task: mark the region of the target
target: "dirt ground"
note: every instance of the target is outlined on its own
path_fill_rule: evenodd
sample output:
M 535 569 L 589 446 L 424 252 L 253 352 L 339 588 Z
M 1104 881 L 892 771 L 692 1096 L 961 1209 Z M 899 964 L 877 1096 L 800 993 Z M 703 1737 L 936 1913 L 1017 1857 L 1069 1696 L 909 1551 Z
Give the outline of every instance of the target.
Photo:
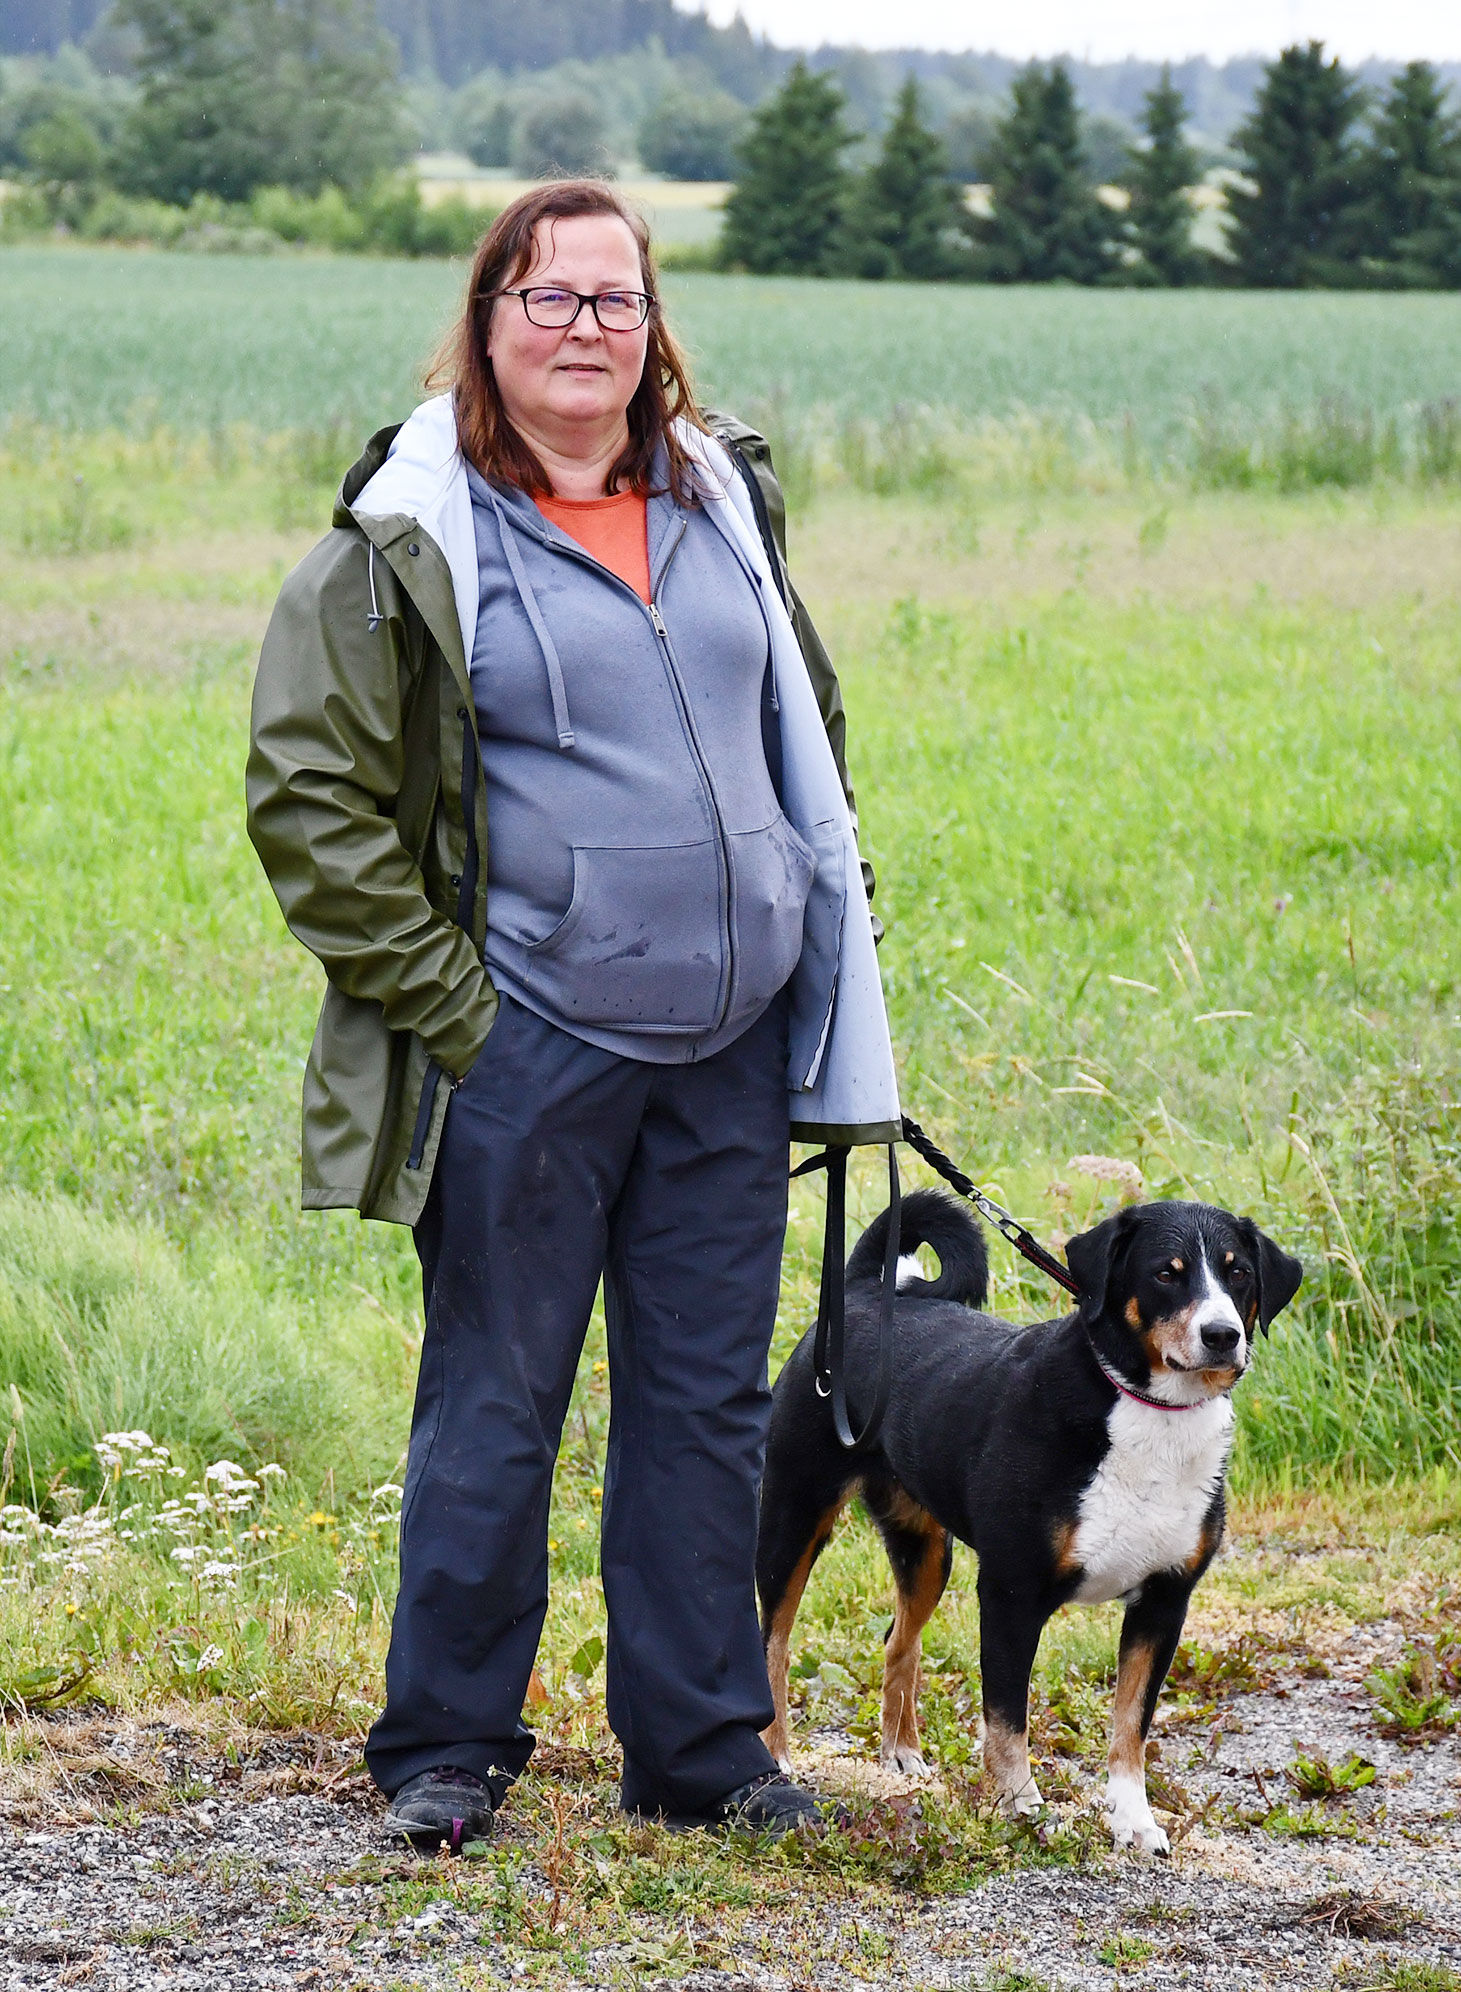
M 1461 1777 L 1456 1730 L 1408 1745 L 1381 1734 L 1367 1677 L 1400 1656 L 1402 1636 L 1391 1624 L 1363 1624 L 1265 1661 L 1208 1702 L 1170 1694 L 1157 1721 L 1152 1790 L 1175 1839 L 1170 1862 L 1115 1855 L 1094 1830 L 1078 1864 L 1016 1868 L 965 1890 L 930 1895 L 885 1888 L 799 1891 L 787 1875 L 783 1903 L 736 1916 L 605 1914 L 598 1944 L 592 1915 L 572 1952 L 506 1936 L 483 1863 L 420 1860 L 389 1843 L 353 1745 L 300 1736 L 218 1744 L 195 1720 L 124 1720 L 87 1714 L 26 1719 L 31 1747 L 6 1779 L 0 1947 L 5 1992 L 34 1988 L 479 1987 L 525 1983 L 618 1987 L 678 1983 L 687 1992 L 839 1992 L 848 1987 L 1137 1988 L 1371 1987 L 1436 1992 L 1461 1981 Z M 525 1903 L 543 1905 L 556 1886 L 541 1794 L 571 1788 L 574 1753 L 548 1751 L 547 1775 L 527 1781 L 502 1814 L 497 1857 L 513 1856 Z M 817 1785 L 895 1807 L 915 1786 L 872 1767 L 841 1731 L 817 1732 L 802 1766 Z M 1297 1754 L 1339 1765 L 1353 1755 L 1376 1767 L 1373 1782 L 1319 1803 L 1305 1803 L 1288 1774 Z M 1055 1820 L 1092 1820 L 1093 1783 L 1049 1757 L 1042 1773 Z M 584 1804 L 612 1829 L 612 1787 L 599 1784 Z M 618 1848 L 642 1869 L 649 1833 Z

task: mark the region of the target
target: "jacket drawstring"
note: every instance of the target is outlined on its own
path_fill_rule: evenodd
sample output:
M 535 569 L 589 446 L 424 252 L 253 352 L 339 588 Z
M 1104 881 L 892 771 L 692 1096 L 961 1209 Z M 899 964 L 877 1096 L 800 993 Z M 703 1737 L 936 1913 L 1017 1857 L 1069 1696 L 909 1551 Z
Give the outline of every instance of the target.
M 505 558 L 526 613 L 540 646 L 548 680 L 559 747 L 560 751 L 571 751 L 575 744 L 567 700 L 565 683 L 557 648 L 547 627 L 523 565 L 506 513 L 497 496 L 490 486 L 485 486 L 496 514 Z

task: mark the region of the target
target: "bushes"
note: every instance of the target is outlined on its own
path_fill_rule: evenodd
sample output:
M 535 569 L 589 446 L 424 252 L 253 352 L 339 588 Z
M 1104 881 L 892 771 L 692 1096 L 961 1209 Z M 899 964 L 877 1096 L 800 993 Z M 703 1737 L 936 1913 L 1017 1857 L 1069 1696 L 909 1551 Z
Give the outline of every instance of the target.
M 409 257 L 469 255 L 492 219 L 490 212 L 453 199 L 427 208 L 411 174 L 384 176 L 354 197 L 331 185 L 310 196 L 282 186 L 260 188 L 248 202 L 230 203 L 202 193 L 185 207 L 144 198 L 132 198 L 108 188 L 83 194 L 72 188 L 51 195 L 31 186 L 11 195 L 0 211 L 0 239 L 16 240 L 60 231 L 83 240 L 149 244 L 166 249 L 272 253 L 299 246 L 342 253 L 371 253 Z

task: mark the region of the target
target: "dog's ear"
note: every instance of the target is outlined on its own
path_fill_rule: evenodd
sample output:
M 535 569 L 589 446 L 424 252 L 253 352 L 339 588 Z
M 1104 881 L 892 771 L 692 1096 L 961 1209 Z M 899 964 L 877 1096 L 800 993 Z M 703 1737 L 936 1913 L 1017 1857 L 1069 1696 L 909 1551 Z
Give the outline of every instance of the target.
M 1294 1299 L 1305 1273 L 1301 1262 L 1285 1253 L 1247 1217 L 1239 1221 L 1241 1232 L 1255 1258 L 1258 1280 L 1258 1325 L 1266 1335 L 1272 1321 Z
M 1091 1229 L 1070 1239 L 1065 1248 L 1067 1263 L 1080 1286 L 1080 1304 L 1089 1315 L 1099 1316 L 1104 1309 L 1112 1276 L 1124 1255 L 1136 1223 L 1137 1207 L 1126 1206 Z

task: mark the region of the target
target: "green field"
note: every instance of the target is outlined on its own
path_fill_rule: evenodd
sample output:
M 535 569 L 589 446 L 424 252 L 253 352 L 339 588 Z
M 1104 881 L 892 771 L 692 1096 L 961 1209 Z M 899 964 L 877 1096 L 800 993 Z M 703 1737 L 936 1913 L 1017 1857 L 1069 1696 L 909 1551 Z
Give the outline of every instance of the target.
M 1133 429 L 1147 444 L 1166 446 L 1202 406 L 1255 420 L 1335 399 L 1382 417 L 1461 395 L 1461 299 L 1454 295 L 1146 293 L 774 281 L 683 274 L 665 279 L 665 292 L 711 397 L 793 419 L 819 409 L 880 418 L 903 406 L 936 408 L 964 424 L 1035 409 Z M 365 433 L 406 411 L 434 341 L 458 304 L 460 267 L 362 259 L 209 257 L 101 249 L 0 249 L 0 419 L 15 413 L 66 426 L 174 424 L 188 430 L 244 421 L 264 430 L 345 423 Z
M 1456 779 L 1461 503 L 1380 474 L 1360 492 L 1212 492 L 1113 458 L 1100 478 L 1068 456 L 968 437 L 909 477 L 882 477 L 850 448 L 847 426 L 794 519 L 795 570 L 844 672 L 854 774 L 888 934 L 881 954 L 909 1107 L 981 1179 L 1056 1241 L 1116 1206 L 1115 1162 L 1138 1169 L 1144 1194 L 1204 1196 L 1252 1212 L 1308 1264 L 1308 1283 L 1241 1391 L 1240 1489 L 1256 1505 L 1304 1487 L 1423 1483 L 1454 1508 L 1454 1405 L 1461 1390 L 1457 991 L 1461 808 Z M 17 415 L 0 454 L 0 1421 L 9 1521 L 0 1535 L 6 1694 L 40 1700 L 88 1656 L 112 1698 L 249 1693 L 268 1720 L 356 1724 L 376 1694 L 393 1547 L 388 1482 L 399 1481 L 418 1328 L 415 1263 L 405 1234 L 296 1212 L 298 1082 L 321 976 L 285 933 L 243 832 L 241 786 L 251 662 L 278 581 L 326 521 L 344 417 L 364 428 L 399 410 L 457 278 L 414 266 L 11 251 L 0 254 L 0 392 Z M 1461 307 L 1448 298 L 1252 298 L 906 291 L 681 279 L 672 292 L 717 392 L 880 419 L 905 394 L 978 417 L 1025 405 L 1168 424 L 1208 384 L 1234 408 L 1339 391 L 1386 411 L 1450 392 Z M 99 1493 L 98 1436 L 138 1428 L 172 1448 L 186 1488 L 218 1458 L 288 1469 L 266 1512 L 210 1508 L 194 1530 L 232 1580 L 173 1563 L 167 1530 L 42 1564 L 55 1528 Z M 547 1673 L 572 1698 L 570 1657 L 601 1622 L 594 1533 L 607 1394 L 588 1360 L 559 1485 Z M 880 1566 L 856 1530 L 831 1555 L 810 1608 L 823 1652 L 865 1672 L 880 1633 Z M 796 1189 L 778 1354 L 808 1319 L 821 1223 L 816 1190 Z M 1022 1321 L 1052 1310 L 1054 1294 L 998 1253 L 996 1304 Z M 974 1663 L 968 1587 L 939 1620 L 951 1668 Z M 132 1500 L 149 1529 L 170 1484 L 113 1480 L 102 1519 Z M 1113 1638 L 1110 1618 L 1058 1634 L 1049 1665 Z M 855 1186 L 863 1218 L 880 1196 L 871 1166 Z

